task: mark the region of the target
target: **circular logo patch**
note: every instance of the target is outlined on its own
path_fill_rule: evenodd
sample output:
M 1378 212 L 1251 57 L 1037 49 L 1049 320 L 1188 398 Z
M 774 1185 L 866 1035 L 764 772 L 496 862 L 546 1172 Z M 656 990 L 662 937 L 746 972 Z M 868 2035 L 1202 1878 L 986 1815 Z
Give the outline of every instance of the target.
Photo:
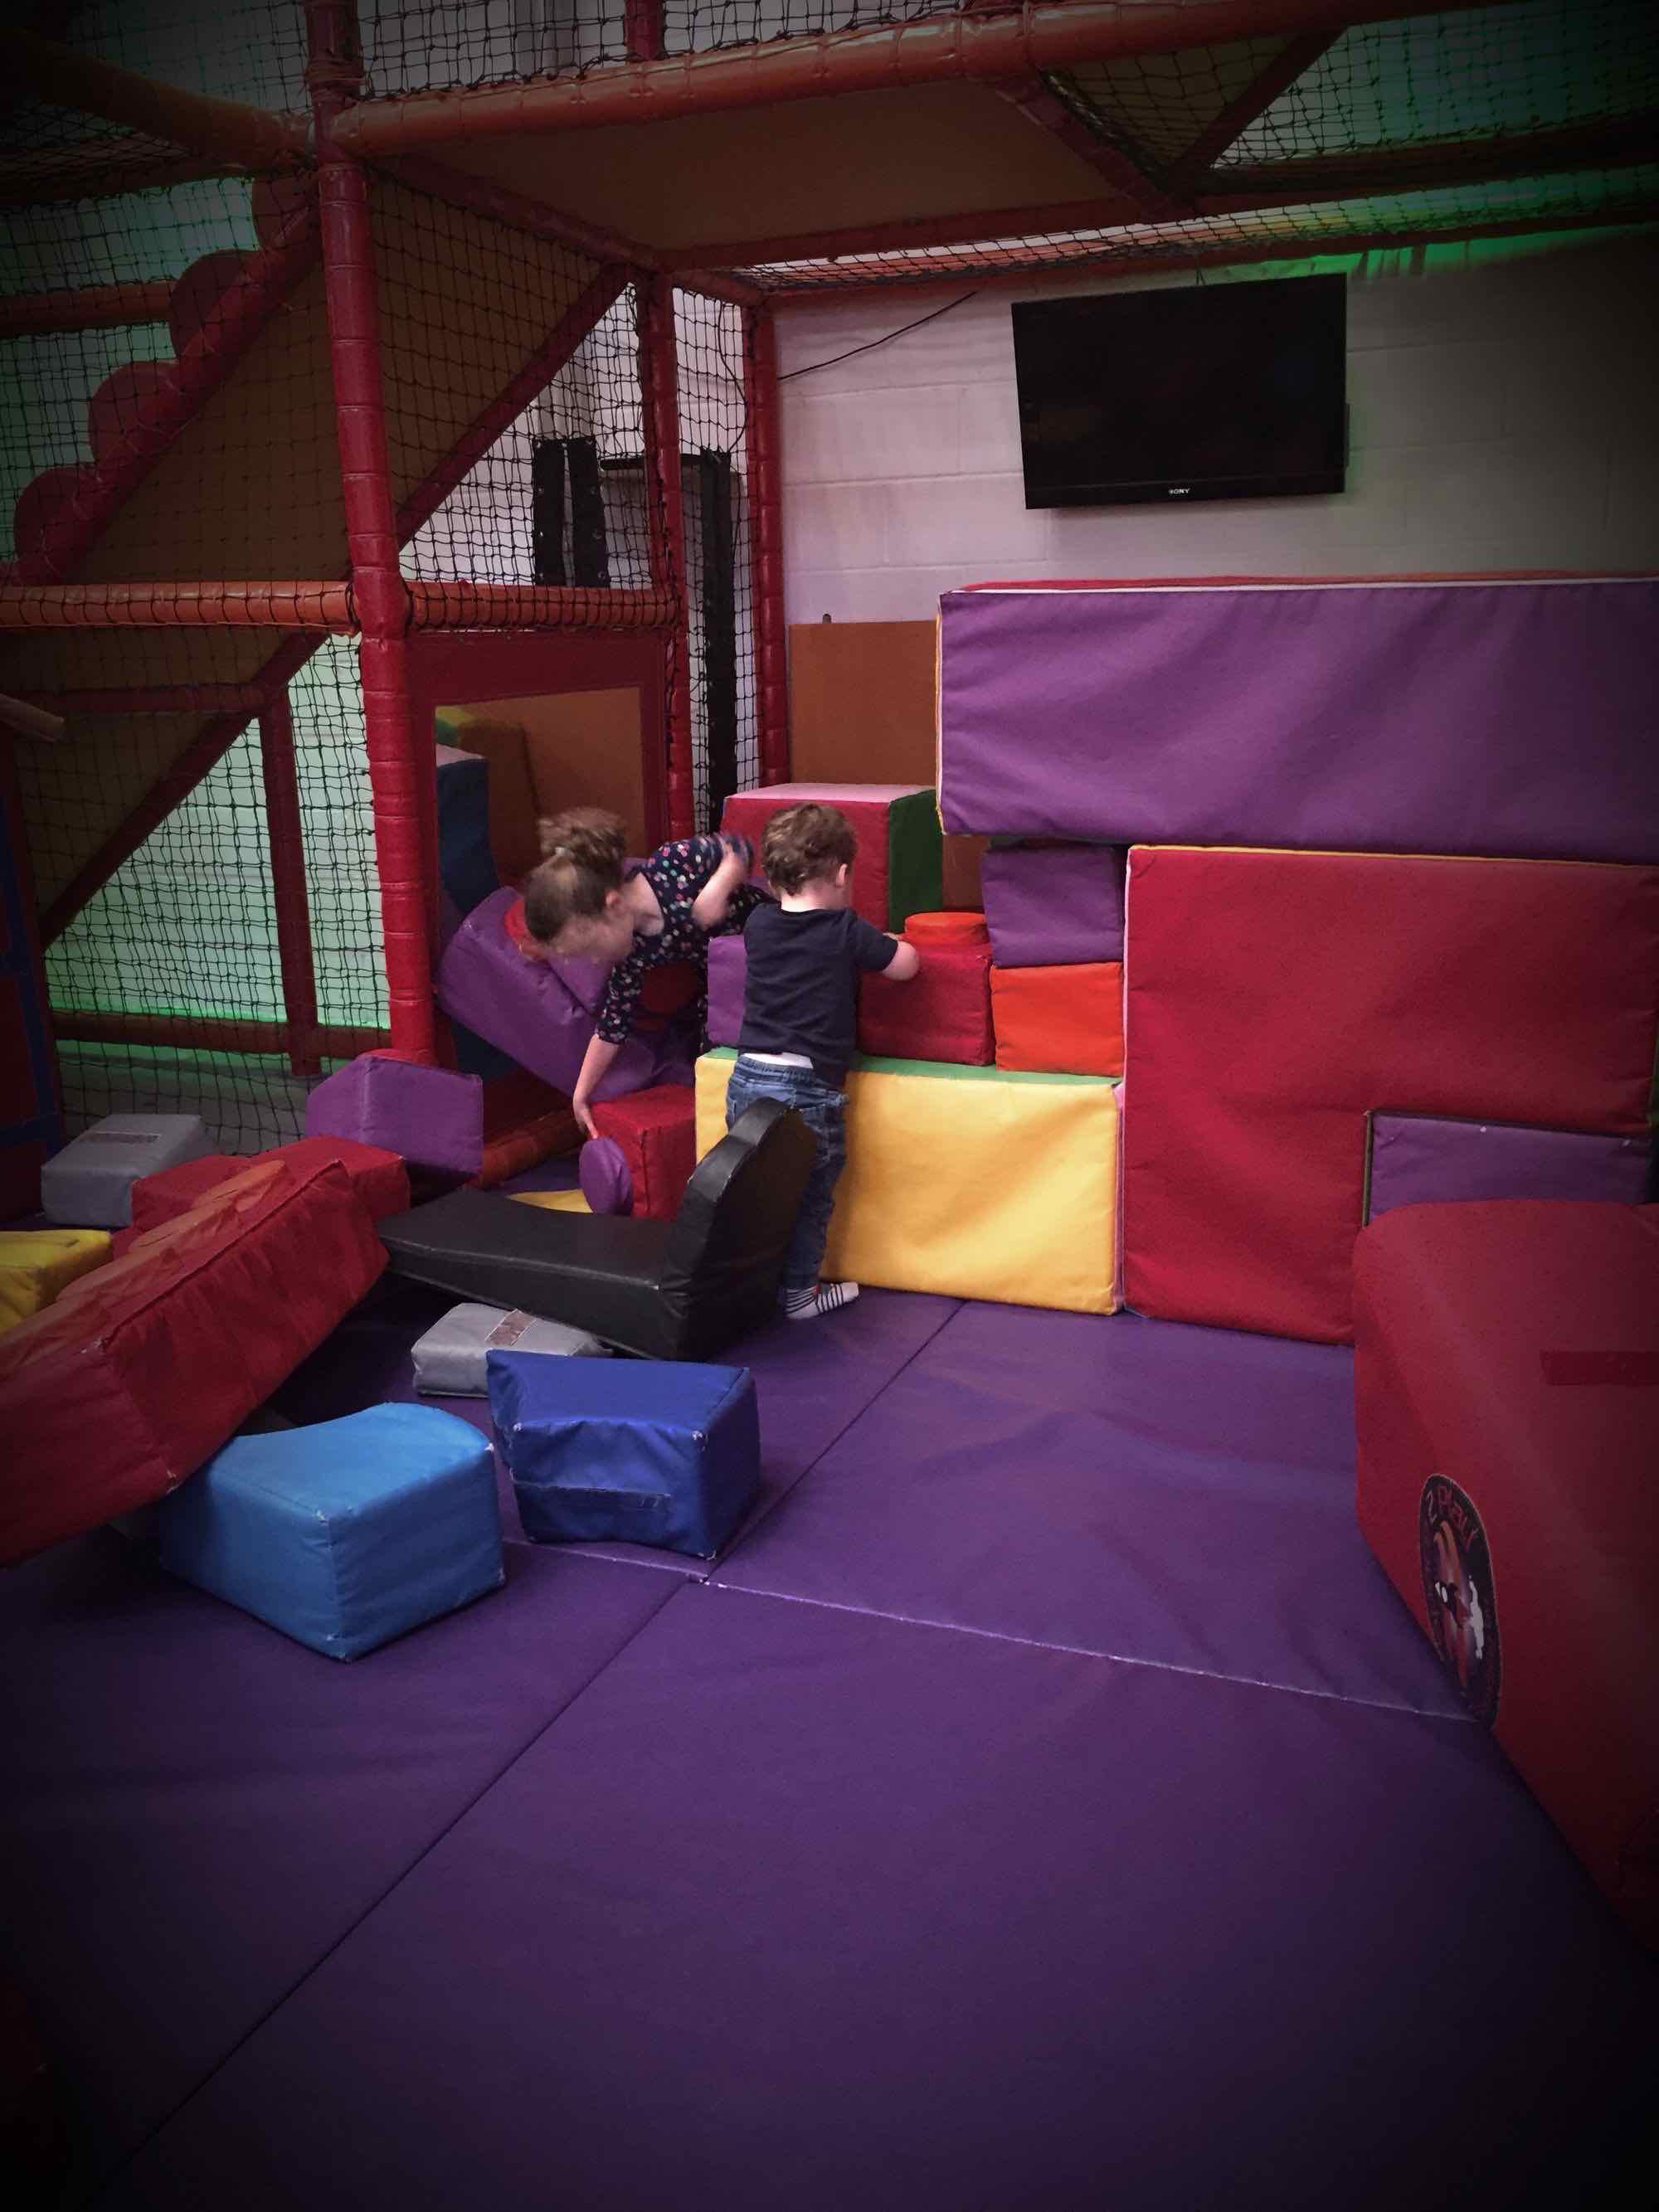
M 1449 1672 L 1475 1718 L 1489 1727 L 1496 1717 L 1500 1691 L 1500 1644 L 1488 1546 L 1483 1527 L 1473 1503 L 1456 1484 L 1436 1473 L 1424 1485 L 1419 1508 L 1419 1547 L 1422 1575 L 1431 1633 L 1437 1654 Z

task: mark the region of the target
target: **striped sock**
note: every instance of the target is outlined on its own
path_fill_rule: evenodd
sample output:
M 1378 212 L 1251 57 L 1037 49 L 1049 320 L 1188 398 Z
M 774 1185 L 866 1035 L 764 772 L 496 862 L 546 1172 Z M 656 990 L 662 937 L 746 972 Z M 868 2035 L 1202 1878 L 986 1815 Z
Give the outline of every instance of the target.
M 784 1293 L 783 1306 L 786 1317 L 793 1321 L 801 1321 L 817 1317 L 850 1304 L 860 1296 L 860 1285 L 854 1282 L 823 1282 L 808 1291 Z

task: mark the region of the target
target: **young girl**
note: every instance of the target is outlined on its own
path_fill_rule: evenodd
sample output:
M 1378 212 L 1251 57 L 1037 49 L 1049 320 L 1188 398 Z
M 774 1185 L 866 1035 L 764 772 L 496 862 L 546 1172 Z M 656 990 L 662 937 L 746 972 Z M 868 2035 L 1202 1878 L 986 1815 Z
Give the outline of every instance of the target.
M 590 1109 L 592 1094 L 628 1036 L 647 969 L 666 963 L 690 960 L 706 981 L 696 1005 L 699 1032 L 706 1017 L 707 941 L 711 934 L 739 929 L 763 896 L 746 884 L 751 856 L 745 840 L 707 835 L 663 844 L 645 862 L 626 863 L 626 831 L 620 818 L 599 808 L 578 808 L 539 824 L 544 859 L 525 884 L 523 915 L 531 939 L 542 953 L 598 961 L 612 968 L 571 1101 L 577 1120 L 589 1136 L 594 1133 Z

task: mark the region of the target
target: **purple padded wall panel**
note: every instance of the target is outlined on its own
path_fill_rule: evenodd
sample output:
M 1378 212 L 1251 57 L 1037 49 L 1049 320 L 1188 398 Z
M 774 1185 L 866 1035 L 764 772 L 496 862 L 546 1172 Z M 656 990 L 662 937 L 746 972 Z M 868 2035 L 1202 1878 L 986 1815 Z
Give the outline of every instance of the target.
M 477 906 L 456 931 L 437 968 L 434 992 L 442 1011 L 556 1089 L 569 1093 L 574 1086 L 608 973 L 601 963 L 575 960 L 535 961 L 524 957 L 507 932 L 503 918 L 518 894 L 507 886 Z M 688 1079 L 688 1052 L 671 1029 L 647 1038 L 630 1036 L 593 1095 L 603 1100 L 665 1081 Z
M 1121 847 L 1052 845 L 995 848 L 985 853 L 981 868 L 984 911 L 992 941 L 994 964 L 1000 968 L 1079 964 L 1119 961 L 1122 957 L 1126 852 Z
M 746 982 L 746 948 L 741 933 L 711 939 L 708 947 L 708 1038 L 712 1047 L 737 1046 L 743 1018 Z
M 1376 1114 L 1370 1115 L 1367 1219 L 1398 1206 L 1424 1202 L 1505 1199 L 1545 1199 L 1640 1203 L 1644 1196 L 1651 1149 L 1646 1139 L 1407 1115 Z
M 945 830 L 1115 841 L 1644 861 L 1659 858 L 1659 662 L 1651 643 L 1659 614 L 1659 578 L 1600 580 L 1018 588 L 951 592 L 941 599 L 941 804 Z
M 1481 2212 L 1596 2203 L 1651 2103 L 1652 1976 L 1478 1727 L 684 1584 L 638 1637 L 147 2144 L 99 2212 L 397 2206 L 398 2212 L 1185 2212 L 1228 2204 L 1291 2212 Z

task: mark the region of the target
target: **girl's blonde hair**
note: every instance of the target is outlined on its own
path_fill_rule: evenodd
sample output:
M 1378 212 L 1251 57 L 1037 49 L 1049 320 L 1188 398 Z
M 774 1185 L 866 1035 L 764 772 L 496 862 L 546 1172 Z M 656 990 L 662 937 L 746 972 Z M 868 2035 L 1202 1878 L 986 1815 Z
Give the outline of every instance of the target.
M 622 819 L 605 810 L 582 806 L 538 823 L 543 860 L 526 881 L 524 895 L 526 924 L 532 938 L 550 944 L 571 920 L 597 917 L 604 911 L 608 894 L 622 888 L 627 833 Z

